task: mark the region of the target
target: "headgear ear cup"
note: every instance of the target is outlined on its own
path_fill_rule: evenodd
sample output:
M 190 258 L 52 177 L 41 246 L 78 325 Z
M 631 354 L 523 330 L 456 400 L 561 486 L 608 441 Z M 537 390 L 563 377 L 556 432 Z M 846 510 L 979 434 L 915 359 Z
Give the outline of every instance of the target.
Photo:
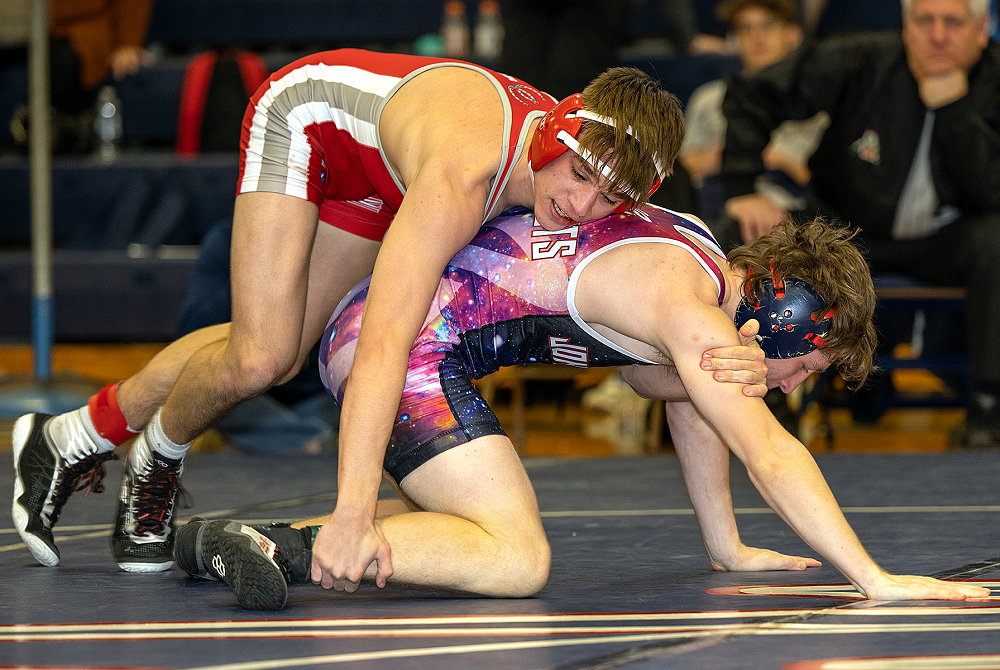
M 557 158 L 569 148 L 557 138 L 560 130 L 566 130 L 572 137 L 577 138 L 581 130 L 584 118 L 567 115 L 583 109 L 582 94 L 574 94 L 561 101 L 544 115 L 535 130 L 529 150 L 529 160 L 534 171 L 539 170 L 553 160 Z
M 582 94 L 574 94 L 561 101 L 540 120 L 529 147 L 529 160 L 532 171 L 537 171 L 563 154 L 569 147 L 559 136 L 563 131 L 574 140 L 579 138 L 584 120 L 590 120 L 612 126 L 616 125 L 612 119 L 588 112 L 584 109 Z M 662 177 L 660 165 L 654 155 L 654 167 L 656 175 L 647 196 L 651 196 L 660 186 Z M 614 210 L 614 214 L 625 212 L 631 207 L 627 199 Z M 631 126 L 627 132 L 632 135 Z
M 756 319 L 760 325 L 758 339 L 766 357 L 772 359 L 792 358 L 805 355 L 825 344 L 835 310 L 831 309 L 817 320 L 812 315 L 823 308 L 825 303 L 822 297 L 806 282 L 793 278 L 783 280 L 772 273 L 772 277 L 763 281 L 760 292 L 753 296 L 744 296 L 737 308 L 734 318 L 737 328 L 750 319 Z

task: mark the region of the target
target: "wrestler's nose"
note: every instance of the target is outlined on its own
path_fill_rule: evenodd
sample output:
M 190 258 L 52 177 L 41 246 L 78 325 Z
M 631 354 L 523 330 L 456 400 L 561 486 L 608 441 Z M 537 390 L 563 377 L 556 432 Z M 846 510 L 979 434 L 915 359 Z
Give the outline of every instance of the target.
M 786 379 L 781 382 L 780 387 L 783 393 L 787 394 L 790 393 L 802 383 L 810 374 L 810 370 L 803 370 Z
M 585 220 L 585 217 L 590 213 L 600 194 L 600 190 L 588 185 L 582 185 L 578 188 L 573 190 L 570 194 L 569 199 L 569 203 L 573 211 L 568 213 L 574 218 L 578 220 Z

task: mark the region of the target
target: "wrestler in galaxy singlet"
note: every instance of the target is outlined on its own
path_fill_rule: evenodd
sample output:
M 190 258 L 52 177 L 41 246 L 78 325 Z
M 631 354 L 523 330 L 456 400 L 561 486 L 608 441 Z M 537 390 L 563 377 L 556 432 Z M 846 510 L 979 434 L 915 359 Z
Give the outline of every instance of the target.
M 716 282 L 719 305 L 725 298 L 724 276 L 715 258 L 701 247 L 725 258 L 709 231 L 697 220 L 648 205 L 640 210 L 552 233 L 535 224 L 529 212 L 504 215 L 486 223 L 474 240 L 450 261 L 435 296 L 430 313 L 412 348 L 407 376 L 397 419 L 384 461 L 385 469 L 398 482 L 420 465 L 443 451 L 483 436 L 505 433 L 472 382 L 505 366 L 535 363 L 596 367 L 657 363 L 608 340 L 579 318 L 574 307 L 574 287 L 587 264 L 603 252 L 623 244 L 656 242 L 677 245 L 689 251 Z M 367 291 L 367 282 L 361 283 L 337 308 L 321 340 L 320 371 L 323 382 L 340 403 L 351 367 Z
M 498 214 L 493 209 L 526 142 L 530 124 L 554 106 L 556 100 L 519 80 L 469 63 L 424 57 L 345 49 L 314 54 L 296 61 L 275 73 L 253 96 L 243 122 L 239 193 L 259 191 L 282 193 L 306 199 L 321 207 L 319 220 L 368 239 L 381 240 L 401 204 L 406 189 L 401 178 L 388 163 L 378 131 L 381 111 L 399 88 L 419 74 L 438 67 L 459 67 L 477 71 L 492 82 L 503 105 L 506 138 L 503 159 L 493 181 L 482 220 Z

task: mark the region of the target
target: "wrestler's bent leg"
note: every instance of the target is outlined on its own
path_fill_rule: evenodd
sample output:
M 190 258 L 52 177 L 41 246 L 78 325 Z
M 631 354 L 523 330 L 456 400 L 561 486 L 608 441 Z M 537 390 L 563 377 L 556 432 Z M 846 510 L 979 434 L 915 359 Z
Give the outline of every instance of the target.
M 502 435 L 488 435 L 440 453 L 415 470 L 400 483 L 404 493 L 425 511 L 400 514 L 381 519 L 382 530 L 392 549 L 394 573 L 390 581 L 450 588 L 497 597 L 524 597 L 537 593 L 547 581 L 551 556 L 531 483 L 509 439 Z M 374 569 L 370 568 L 366 577 L 374 577 Z

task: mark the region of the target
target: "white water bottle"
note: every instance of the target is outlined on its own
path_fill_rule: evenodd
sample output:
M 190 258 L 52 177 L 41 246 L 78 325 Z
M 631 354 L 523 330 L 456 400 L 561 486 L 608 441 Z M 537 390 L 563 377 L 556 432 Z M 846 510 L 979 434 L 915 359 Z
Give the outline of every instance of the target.
M 110 85 L 102 88 L 98 93 L 94 123 L 94 129 L 97 142 L 97 152 L 102 160 L 110 162 L 117 157 L 123 128 L 121 109 L 121 102 L 116 93 L 115 89 Z
M 469 54 L 470 32 L 466 16 L 465 3 L 460 0 L 448 0 L 444 6 L 444 16 L 441 31 L 441 36 L 444 43 L 444 54 L 450 58 L 467 58 Z
M 503 44 L 504 30 L 500 14 L 500 6 L 498 0 L 481 0 L 478 5 L 477 20 L 474 31 L 473 43 L 474 47 L 474 54 L 477 60 L 491 62 L 499 61 Z

